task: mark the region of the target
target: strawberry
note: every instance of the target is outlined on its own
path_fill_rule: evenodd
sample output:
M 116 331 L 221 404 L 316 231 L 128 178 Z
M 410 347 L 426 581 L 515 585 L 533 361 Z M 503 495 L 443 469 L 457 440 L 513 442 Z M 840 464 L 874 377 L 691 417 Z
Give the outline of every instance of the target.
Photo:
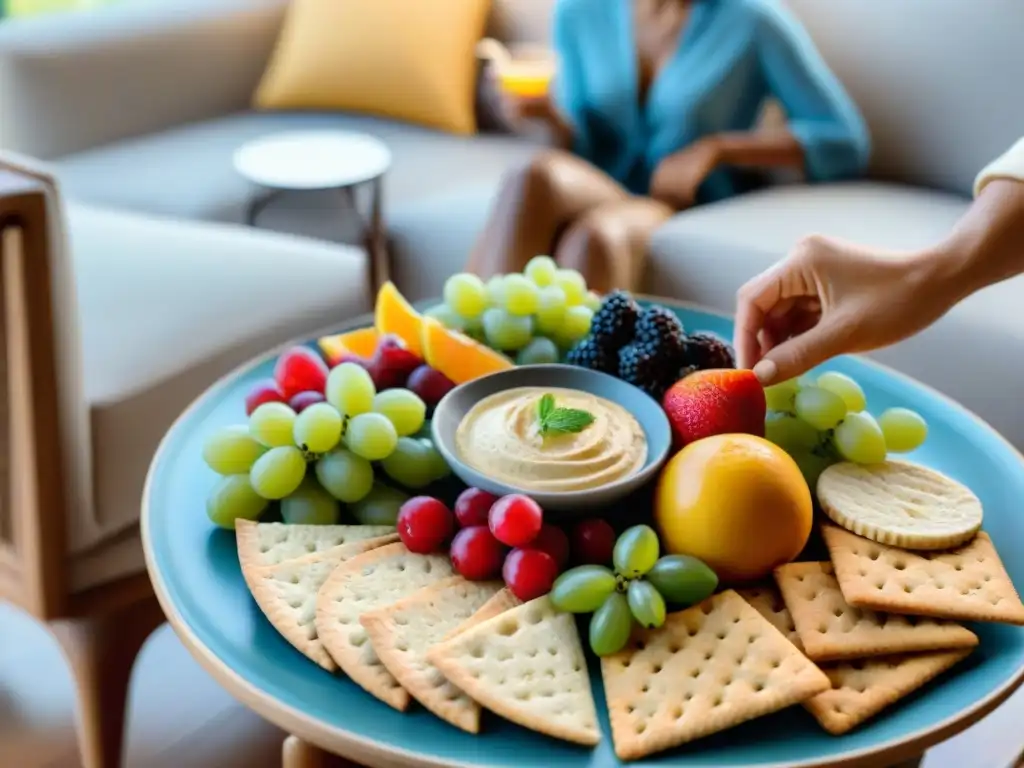
M 703 438 L 719 434 L 744 433 L 764 437 L 766 406 L 764 391 L 758 379 L 750 370 L 714 369 L 694 372 L 679 381 L 668 390 L 663 399 L 663 407 L 669 419 L 676 449 Z

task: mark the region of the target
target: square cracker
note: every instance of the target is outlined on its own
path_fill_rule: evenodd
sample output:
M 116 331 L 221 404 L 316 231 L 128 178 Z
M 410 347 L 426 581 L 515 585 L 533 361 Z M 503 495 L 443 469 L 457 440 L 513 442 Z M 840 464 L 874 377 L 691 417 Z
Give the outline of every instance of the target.
M 814 661 L 832 661 L 920 651 L 944 650 L 974 647 L 978 642 L 977 636 L 967 628 L 949 621 L 877 612 L 851 606 L 844 600 L 830 562 L 799 562 L 776 568 L 774 574 L 805 654 Z
M 713 734 L 806 700 L 831 688 L 828 678 L 791 643 L 766 618 L 731 589 L 690 608 L 670 615 L 661 629 L 637 631 L 624 650 L 602 659 L 601 664 L 616 755 L 622 760 L 633 760 Z
M 453 629 L 445 636 L 444 640 L 448 640 L 462 632 L 522 604 L 520 600 L 513 595 L 507 586 L 496 593 L 465 621 Z
M 546 596 L 520 605 L 474 626 L 432 649 L 427 657 L 452 682 L 489 710 L 521 726 L 553 737 L 588 746 L 597 744 L 601 737 L 585 658 L 573 615 L 555 610 Z
M 972 649 L 957 650 L 900 656 L 876 657 L 870 659 L 820 665 L 821 670 L 829 677 L 832 688 L 803 702 L 802 706 L 810 712 L 826 730 L 836 736 L 849 731 L 919 687 L 968 654 Z M 793 622 L 775 585 L 767 584 L 751 589 L 745 589 L 741 593 L 755 608 L 778 627 L 792 626 Z M 794 628 L 789 638 L 798 647 L 802 646 Z
M 736 590 L 738 594 L 779 630 L 793 645 L 803 652 L 803 648 L 792 617 L 788 610 L 780 592 L 774 582 L 764 582 Z
M 258 567 L 249 562 L 242 562 L 243 575 L 256 603 L 274 628 L 299 651 L 328 671 L 335 671 L 338 667 L 324 648 L 318 636 L 315 624 L 317 592 L 333 570 L 342 563 L 361 554 L 371 548 L 389 543 L 389 536 L 377 539 L 369 539 L 339 546 L 306 556 L 284 561 L 276 565 Z
M 971 653 L 971 648 L 874 658 L 825 666 L 823 670 L 831 681 L 831 690 L 820 694 L 803 703 L 805 707 L 830 734 L 839 735 L 846 733 L 935 678 Z
M 982 530 L 970 543 L 952 550 L 937 552 L 912 552 L 870 541 L 833 525 L 823 524 L 822 533 L 830 554 L 839 585 L 845 599 L 852 606 L 874 610 L 958 620 L 990 621 L 1024 625 L 1024 607 L 988 535 Z
M 282 561 L 317 553 L 337 546 L 395 534 L 395 526 L 347 525 L 294 525 L 282 523 L 258 523 L 246 520 L 237 520 L 235 529 L 238 554 L 240 563 L 250 563 L 253 567 L 276 565 Z
M 476 702 L 445 678 L 438 669 L 427 661 L 427 652 L 451 631 L 462 624 L 501 589 L 501 582 L 471 582 L 457 575 L 426 587 L 384 608 L 363 614 L 359 620 L 367 632 L 374 650 L 386 668 L 411 695 L 438 717 L 470 733 L 479 733 L 480 707 Z
M 336 568 L 321 587 L 317 597 L 315 626 L 324 647 L 345 674 L 371 694 L 400 711 L 408 706 L 409 694 L 383 665 L 359 620 L 364 613 L 385 607 L 418 590 L 453 575 L 450 559 L 443 555 L 422 555 L 409 552 L 402 543 L 395 543 L 361 554 Z

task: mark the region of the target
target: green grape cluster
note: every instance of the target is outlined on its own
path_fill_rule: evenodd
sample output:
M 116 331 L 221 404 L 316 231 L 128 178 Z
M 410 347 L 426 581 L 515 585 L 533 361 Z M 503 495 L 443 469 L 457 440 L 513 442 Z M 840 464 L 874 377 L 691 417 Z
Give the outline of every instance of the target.
M 281 402 L 267 402 L 254 409 L 247 423 L 225 427 L 210 434 L 203 445 L 203 458 L 209 467 L 222 476 L 207 500 L 207 512 L 214 524 L 232 529 L 236 519 L 258 519 L 272 502 L 279 501 L 282 518 L 288 523 L 333 524 L 340 519 L 342 503 L 363 524 L 393 524 L 407 495 L 378 481 L 377 471 L 406 489 L 419 490 L 448 475 L 450 469 L 429 438 L 416 436 L 425 428 L 426 404 L 409 389 L 390 389 L 378 392 L 365 369 L 354 363 L 344 363 L 331 370 L 326 383 L 325 401 L 309 405 L 299 413 Z
M 444 302 L 425 312 L 447 327 L 467 334 L 497 350 L 514 355 L 519 365 L 557 363 L 562 353 L 588 334 L 593 314 L 600 307 L 601 299 L 588 289 L 584 278 L 577 270 L 561 269 L 549 256 L 537 256 L 529 261 L 523 272 L 496 276 L 485 282 L 471 273 L 455 274 L 447 280 L 443 292 Z
M 598 657 L 613 654 L 625 647 L 636 623 L 647 629 L 659 629 L 665 622 L 668 604 L 685 607 L 701 601 L 711 595 L 719 584 L 716 574 L 702 561 L 686 555 L 661 555 L 657 533 L 648 525 L 638 525 L 625 530 L 614 544 L 612 568 L 594 564 L 578 566 L 563 573 L 554 582 L 549 597 L 554 607 L 567 612 L 585 614 L 592 613 L 589 628 L 589 645 Z
M 765 437 L 788 452 L 796 462 L 811 488 L 815 488 L 819 476 L 828 466 L 839 461 L 869 464 L 883 462 L 890 453 L 901 453 L 915 450 L 926 440 L 928 424 L 921 415 L 907 408 L 895 407 L 883 411 L 877 419 L 867 411 L 867 398 L 862 388 L 853 378 L 835 371 L 828 371 L 816 377 L 804 376 L 764 388 L 768 411 L 765 426 Z

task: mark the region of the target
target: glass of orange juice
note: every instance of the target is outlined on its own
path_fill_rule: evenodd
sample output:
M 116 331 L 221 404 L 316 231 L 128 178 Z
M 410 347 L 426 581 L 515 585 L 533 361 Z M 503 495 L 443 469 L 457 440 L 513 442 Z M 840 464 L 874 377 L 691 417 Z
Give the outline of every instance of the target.
M 501 88 L 507 93 L 524 98 L 539 98 L 547 95 L 556 70 L 554 53 L 549 49 L 542 46 L 521 44 L 507 47 L 493 40 L 488 40 L 488 44 L 481 47 L 494 66 L 497 80 Z

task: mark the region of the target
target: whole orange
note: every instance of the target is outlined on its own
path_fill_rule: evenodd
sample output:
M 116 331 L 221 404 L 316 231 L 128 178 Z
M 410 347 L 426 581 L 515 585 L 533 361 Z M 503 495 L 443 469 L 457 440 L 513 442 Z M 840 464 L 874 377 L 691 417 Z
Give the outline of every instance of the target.
M 811 532 L 813 513 L 811 493 L 796 463 L 785 451 L 763 438 L 744 434 L 725 434 L 701 439 L 687 446 L 668 461 L 659 478 L 655 498 L 655 520 L 664 550 L 673 554 L 687 554 L 701 559 L 716 572 L 723 583 L 741 583 L 757 580 L 769 574 L 773 568 L 793 560 L 805 546 Z

